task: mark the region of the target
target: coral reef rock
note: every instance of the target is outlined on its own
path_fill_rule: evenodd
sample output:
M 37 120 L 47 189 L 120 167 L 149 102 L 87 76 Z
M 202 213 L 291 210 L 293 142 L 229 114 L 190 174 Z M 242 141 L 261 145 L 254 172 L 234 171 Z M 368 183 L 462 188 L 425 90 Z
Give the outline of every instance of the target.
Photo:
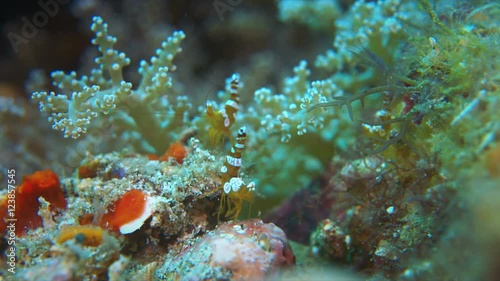
M 244 221 L 224 223 L 214 230 L 209 232 L 202 236 L 186 243 L 177 251 L 171 251 L 167 257 L 163 265 L 159 267 L 155 273 L 155 277 L 162 280 L 263 280 L 278 273 L 280 269 L 295 266 L 295 257 L 291 249 L 284 232 L 272 223 L 267 224 L 257 219 Z

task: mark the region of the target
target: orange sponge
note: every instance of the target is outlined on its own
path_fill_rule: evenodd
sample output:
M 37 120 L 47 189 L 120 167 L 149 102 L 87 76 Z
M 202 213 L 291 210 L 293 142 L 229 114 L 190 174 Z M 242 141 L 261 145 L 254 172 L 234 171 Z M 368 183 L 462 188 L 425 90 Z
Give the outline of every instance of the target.
M 5 233 L 7 226 L 5 219 L 17 219 L 15 222 L 15 232 L 17 236 L 21 236 L 25 234 L 28 229 L 33 229 L 42 226 L 42 218 L 37 214 L 40 206 L 38 199 L 42 197 L 49 203 L 52 211 L 56 208 L 65 209 L 67 204 L 62 190 L 60 186 L 60 182 L 58 177 L 52 170 L 45 170 L 43 171 L 38 171 L 30 175 L 25 176 L 21 185 L 14 190 L 15 198 L 5 198 L 0 204 L 0 213 L 5 217 L 0 222 L 0 233 Z
M 161 161 L 167 161 L 169 157 L 170 158 L 174 158 L 177 162 L 178 164 L 182 164 L 183 163 L 183 159 L 187 156 L 187 152 L 184 146 L 179 142 L 174 142 L 176 143 L 171 144 L 164 155 L 163 155 L 158 159 Z
M 119 199 L 114 203 L 112 207 L 103 217 L 101 222 L 101 226 L 114 231 L 119 231 L 123 234 L 128 234 L 133 232 L 140 228 L 144 223 L 152 214 L 152 200 L 148 195 L 137 189 L 133 189 L 128 191 Z
M 57 243 L 61 244 L 69 240 L 74 238 L 81 243 L 86 246 L 96 247 L 100 245 L 102 242 L 104 232 L 103 229 L 97 226 L 86 225 L 84 226 L 76 225 L 74 226 L 67 226 L 62 228 L 59 236 L 57 240 Z

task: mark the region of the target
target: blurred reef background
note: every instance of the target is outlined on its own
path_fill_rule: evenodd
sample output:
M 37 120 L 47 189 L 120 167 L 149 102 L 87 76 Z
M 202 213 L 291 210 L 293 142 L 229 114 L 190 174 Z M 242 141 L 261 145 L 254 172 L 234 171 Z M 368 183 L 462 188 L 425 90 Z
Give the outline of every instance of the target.
M 500 51 L 500 4 L 493 1 L 450 1 L 252 0 L 168 1 L 43 0 L 14 2 L 1 10 L 0 67 L 0 129 L 1 133 L 0 248 L 0 280 L 497 280 L 500 270 L 500 180 Z M 15 228 L 9 227 L 9 218 L 16 218 Z

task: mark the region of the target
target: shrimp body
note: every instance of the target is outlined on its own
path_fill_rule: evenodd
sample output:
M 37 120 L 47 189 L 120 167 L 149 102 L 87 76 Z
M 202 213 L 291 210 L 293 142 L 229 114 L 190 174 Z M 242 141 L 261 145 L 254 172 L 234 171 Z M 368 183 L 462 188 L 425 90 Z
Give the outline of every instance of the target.
M 230 135 L 230 128 L 234 123 L 236 118 L 236 114 L 239 108 L 239 96 L 238 92 L 239 82 L 239 74 L 234 73 L 231 79 L 230 90 L 230 97 L 228 101 L 226 101 L 224 108 L 218 111 L 215 111 L 212 105 L 208 105 L 206 109 L 206 115 L 210 122 L 210 126 L 209 131 L 210 142 L 214 145 L 218 145 L 223 143 L 225 137 Z
M 247 185 L 243 181 L 242 179 L 238 177 L 238 173 L 242 164 L 241 155 L 245 145 L 246 137 L 246 127 L 241 127 L 238 132 L 236 142 L 231 149 L 230 153 L 226 157 L 225 163 L 220 170 L 221 173 L 220 180 L 222 184 L 223 190 L 220 203 L 219 216 L 225 210 L 225 217 L 236 219 L 240 213 L 244 201 L 253 202 L 253 193 L 255 189 L 255 184 L 252 182 Z

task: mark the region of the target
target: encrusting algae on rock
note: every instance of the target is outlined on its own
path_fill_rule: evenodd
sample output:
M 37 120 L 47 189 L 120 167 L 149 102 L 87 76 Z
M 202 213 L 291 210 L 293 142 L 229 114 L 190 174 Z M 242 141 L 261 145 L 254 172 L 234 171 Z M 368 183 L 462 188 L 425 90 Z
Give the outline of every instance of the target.
M 201 235 L 214 236 L 205 232 L 214 228 L 218 220 L 219 197 L 223 191 L 208 171 L 213 167 L 223 165 L 220 161 L 196 145 L 185 159 L 183 164 L 153 160 L 141 155 L 121 155 L 116 153 L 90 157 L 81 164 L 91 163 L 95 170 L 92 176 L 88 173 L 81 179 L 70 178 L 61 180 L 61 187 L 67 207 L 56 216 L 43 218 L 54 222 L 57 227 L 48 228 L 40 224 L 34 225 L 23 236 L 23 244 L 18 247 L 18 258 L 25 261 L 16 276 L 21 280 L 30 280 L 31 273 L 46 269 L 37 264 L 41 261 L 54 263 L 54 276 L 63 275 L 72 280 L 78 276 L 105 276 L 110 273 L 112 263 L 117 261 L 120 256 L 136 256 L 133 260 L 128 261 L 128 267 L 119 273 L 122 279 L 138 274 L 134 269 L 144 265 L 161 262 L 162 257 L 176 248 L 181 249 L 183 244 Z M 284 266 L 291 266 L 293 261 L 286 262 L 274 259 L 270 253 L 274 251 L 278 254 L 286 254 L 288 259 L 292 259 L 293 255 L 283 232 L 274 226 L 268 226 L 256 221 L 234 223 L 234 227 L 248 224 L 248 233 L 242 232 L 238 234 L 242 242 L 246 239 L 258 246 L 260 234 L 270 227 L 269 235 L 270 239 L 277 235 L 280 245 L 264 251 L 266 259 L 256 258 L 262 268 L 260 272 L 254 272 L 244 280 L 256 280 L 251 276 L 266 276 Z M 234 268 L 226 268 L 226 275 L 240 274 L 245 264 L 229 260 Z M 95 264 L 82 273 L 80 266 L 89 262 Z M 60 253 L 49 259 L 43 257 L 47 251 Z M 98 253 L 106 251 L 106 259 L 96 260 Z M 231 225 L 220 229 L 234 229 Z M 119 248 L 109 247 L 118 243 Z M 183 274 L 189 275 L 187 268 Z M 110 173 L 119 176 L 109 177 Z M 58 258 L 66 257 L 64 262 Z M 68 255 L 76 257 L 68 259 Z M 95 194 L 103 195 L 96 198 Z M 187 280 L 183 277 L 179 280 Z
M 500 130 L 498 56 L 500 7 L 498 3 L 388 0 L 370 1 L 209 1 L 193 4 L 159 0 L 109 3 L 98 1 L 72 1 L 71 9 L 77 19 L 91 24 L 95 60 L 83 60 L 77 72 L 53 71 L 51 86 L 42 70 L 33 72 L 26 88 L 48 122 L 39 117 L 33 105 L 19 99 L 7 82 L 0 81 L 0 127 L 7 149 L 2 150 L 1 167 L 16 166 L 16 176 L 9 172 L 9 189 L 0 191 L 0 249 L 7 254 L 0 257 L 0 279 L 13 280 L 334 280 L 494 280 L 497 275 L 499 233 L 497 187 Z M 48 41 L 49 28 L 22 44 L 28 50 Z M 219 104 L 208 100 L 214 87 Z M 49 126 L 67 139 L 52 136 Z M 150 56 L 153 46 L 158 47 L 149 59 L 141 61 L 137 58 Z M 64 49 L 68 40 L 53 44 Z

